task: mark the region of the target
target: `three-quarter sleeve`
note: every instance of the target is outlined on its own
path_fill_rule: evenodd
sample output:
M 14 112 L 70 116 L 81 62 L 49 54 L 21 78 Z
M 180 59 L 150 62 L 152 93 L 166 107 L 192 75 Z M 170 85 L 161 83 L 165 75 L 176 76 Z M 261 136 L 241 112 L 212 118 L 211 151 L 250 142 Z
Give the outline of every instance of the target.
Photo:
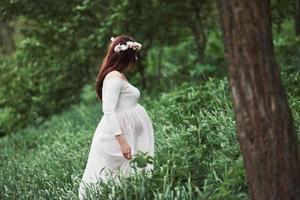
M 110 133 L 114 135 L 114 136 L 122 134 L 121 128 L 118 120 L 116 114 L 116 109 L 121 91 L 122 87 L 122 78 L 116 77 L 112 77 L 112 78 L 105 79 L 103 83 L 102 96 L 102 109 L 105 117 L 108 123 L 107 122 L 107 127 Z

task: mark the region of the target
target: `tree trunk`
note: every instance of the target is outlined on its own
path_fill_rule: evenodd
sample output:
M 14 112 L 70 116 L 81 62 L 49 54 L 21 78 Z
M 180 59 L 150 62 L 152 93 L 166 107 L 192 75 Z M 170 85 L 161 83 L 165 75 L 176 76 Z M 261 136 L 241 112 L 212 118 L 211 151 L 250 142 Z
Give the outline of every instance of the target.
M 203 30 L 201 30 L 201 32 L 194 33 L 193 35 L 196 43 L 197 53 L 197 61 L 200 65 L 201 64 L 204 62 L 205 55 L 206 41 L 206 36 Z
M 200 13 L 202 13 L 204 8 L 202 6 L 202 2 L 196 0 L 192 0 L 191 2 L 192 6 L 191 12 L 191 16 L 187 16 L 187 24 L 191 31 L 196 43 L 197 55 L 197 63 L 201 64 L 204 63 L 205 53 L 206 44 L 207 42 L 205 30 L 205 26 L 203 24 L 203 17 L 201 17 Z M 196 22 L 195 20 L 196 18 Z
M 235 113 L 237 134 L 244 160 L 251 198 L 257 200 L 268 200 L 281 199 L 300 200 L 300 174 L 299 161 L 297 149 L 297 137 L 293 123 L 293 117 L 288 104 L 287 97 L 281 79 L 278 65 L 274 56 L 271 29 L 270 4 L 269 0 L 252 1 L 248 0 L 218 0 L 218 6 L 220 21 L 223 31 L 226 56 L 229 61 L 229 70 L 231 91 Z
M 156 76 L 158 81 L 160 82 L 161 76 L 162 63 L 163 51 L 164 53 L 163 48 L 163 47 L 162 45 L 159 49 L 158 53 L 158 57 L 157 59 L 158 61 L 156 71 Z
M 300 36 L 300 0 L 295 0 L 295 32 L 296 36 Z
M 14 40 L 13 40 L 11 28 L 9 26 L 7 22 L 0 19 L 0 43 L 2 50 L 3 53 L 6 54 L 10 54 L 14 52 L 15 51 L 15 47 Z
M 143 89 L 145 89 L 149 86 L 148 85 L 147 81 L 148 83 L 147 77 L 145 73 L 146 66 L 145 64 L 146 60 L 145 60 L 148 54 L 149 50 L 152 45 L 154 37 L 154 36 L 152 33 L 151 36 L 148 37 L 147 41 L 144 41 L 143 50 L 142 52 L 141 50 L 140 56 L 138 60 L 137 66 L 138 65 L 137 69 L 139 74 L 140 74 L 141 80 L 141 84 Z
M 145 69 L 144 60 L 140 59 L 139 61 L 138 59 L 138 65 L 137 69 L 140 75 L 141 79 L 141 84 L 143 89 L 146 89 L 147 87 L 147 80 L 145 74 Z

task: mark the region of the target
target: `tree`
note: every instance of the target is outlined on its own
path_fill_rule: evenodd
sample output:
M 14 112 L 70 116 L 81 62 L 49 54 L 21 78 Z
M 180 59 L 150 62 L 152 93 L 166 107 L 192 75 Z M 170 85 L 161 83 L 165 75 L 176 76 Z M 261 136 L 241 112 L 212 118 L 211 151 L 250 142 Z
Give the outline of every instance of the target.
M 299 160 L 297 150 L 297 137 L 293 123 L 293 117 L 289 107 L 286 93 L 281 80 L 279 68 L 274 55 L 273 48 L 271 26 L 271 12 L 269 0 L 252 1 L 246 0 L 218 0 L 218 7 L 223 34 L 226 56 L 229 62 L 229 71 L 231 91 L 233 100 L 238 138 L 243 156 L 245 165 L 247 178 L 252 199 L 300 199 L 300 175 Z
M 10 54 L 14 52 L 15 50 L 15 46 L 14 41 L 12 35 L 12 29 L 9 25 L 7 21 L 5 21 L 0 18 L 0 45 L 2 48 L 2 52 L 5 54 Z
M 178 43 L 185 33 L 183 27 L 177 25 L 178 22 L 169 14 L 175 11 L 170 10 L 169 4 L 166 2 L 154 0 L 149 1 L 131 0 L 123 1 L 125 0 L 114 0 L 112 4 L 117 5 L 112 7 L 114 15 L 112 16 L 113 28 L 113 33 L 117 35 L 122 33 L 134 36 L 136 40 L 142 43 L 143 47 L 138 60 L 137 68 L 136 72 L 138 72 L 141 79 L 141 83 L 144 89 L 148 87 L 148 82 L 146 74 L 146 58 L 150 49 L 154 46 L 162 46 L 170 44 Z
M 169 18 L 169 22 L 170 21 L 176 20 L 178 26 L 185 28 L 187 28 L 194 39 L 197 53 L 197 63 L 204 63 L 205 56 L 205 52 L 207 41 L 207 34 L 208 30 L 212 28 L 216 23 L 215 17 L 216 15 L 215 10 L 215 5 L 213 1 L 205 0 L 191 0 L 183 1 L 165 0 L 161 0 L 161 3 L 166 5 Z
M 295 32 L 298 37 L 300 34 L 300 0 L 295 0 Z
M 2 59 L 0 63 L 0 100 L 1 117 L 0 128 L 6 133 L 11 133 L 28 125 L 37 122 L 41 122 L 52 114 L 63 111 L 67 107 L 80 100 L 81 90 L 86 83 L 94 81 L 95 75 L 99 61 L 99 54 L 104 54 L 110 35 L 109 23 L 106 20 L 111 12 L 106 8 L 110 6 L 110 0 L 92 1 L 77 1 L 67 0 L 54 2 L 47 0 L 39 2 L 33 0 L 23 1 L 14 1 L 4 0 L 0 2 L 0 21 L 10 22 L 22 18 L 26 21 L 26 26 L 22 27 L 23 41 L 15 43 L 17 48 L 15 53 Z M 3 37 L 2 28 L 0 31 L 0 43 Z M 100 45 L 102 52 L 99 53 Z

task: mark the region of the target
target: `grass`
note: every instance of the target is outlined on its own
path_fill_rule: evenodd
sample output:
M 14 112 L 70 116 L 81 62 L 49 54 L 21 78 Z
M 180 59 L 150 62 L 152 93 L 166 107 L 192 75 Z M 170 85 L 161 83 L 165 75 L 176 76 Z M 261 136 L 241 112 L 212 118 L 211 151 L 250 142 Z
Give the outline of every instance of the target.
M 141 103 L 147 110 L 152 120 L 155 133 L 155 151 L 154 164 L 155 168 L 151 179 L 142 173 L 125 179 L 119 184 L 110 183 L 100 185 L 102 193 L 101 199 L 156 199 L 161 200 L 211 199 L 215 200 L 234 199 L 249 199 L 243 164 L 235 132 L 235 126 L 232 107 L 229 92 L 227 79 L 210 79 L 203 84 L 185 83 L 166 93 L 162 93 L 159 98 L 143 96 Z M 40 127 L 29 127 L 19 132 L 0 139 L 0 199 L 77 199 L 78 186 L 88 157 L 89 150 L 94 132 L 101 117 L 101 105 L 84 100 L 81 104 L 77 105 L 60 115 L 55 115 Z M 300 123 L 300 108 L 299 97 L 290 95 L 290 100 L 298 131 Z M 91 193 L 92 200 L 100 196 L 96 193 Z

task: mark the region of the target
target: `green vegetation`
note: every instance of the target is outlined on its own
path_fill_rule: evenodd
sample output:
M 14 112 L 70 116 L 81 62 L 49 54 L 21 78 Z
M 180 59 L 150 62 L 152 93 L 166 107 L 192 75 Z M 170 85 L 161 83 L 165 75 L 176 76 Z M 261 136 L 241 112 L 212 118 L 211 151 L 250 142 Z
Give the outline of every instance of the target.
M 167 79 L 175 75 L 179 83 L 183 76 L 204 79 L 208 75 L 223 75 L 226 70 L 223 53 L 223 44 L 219 28 L 217 11 L 215 2 L 207 0 L 195 1 L 196 0 L 180 1 L 156 0 L 143 2 L 136 0 L 89 0 L 79 1 L 67 0 L 56 2 L 46 0 L 39 4 L 34 0 L 18 1 L 2 0 L 0 4 L 0 24 L 6 25 L 1 27 L 8 34 L 0 36 L 0 135 L 5 135 L 24 128 L 29 124 L 40 124 L 53 114 L 63 112 L 65 108 L 77 103 L 83 87 L 87 84 L 94 84 L 97 69 L 105 53 L 110 37 L 125 34 L 131 35 L 144 46 L 139 58 L 138 69 L 132 75 L 134 80 L 130 80 L 144 88 L 156 90 L 164 87 L 160 85 L 155 87 L 151 83 L 155 80 Z M 290 63 L 299 57 L 299 41 L 294 35 L 294 18 L 295 8 L 293 0 L 272 1 L 274 34 L 276 34 L 275 43 L 278 47 L 279 57 L 285 63 Z
M 142 198 L 151 199 L 242 199 L 248 199 L 247 188 L 242 160 L 234 128 L 233 112 L 228 87 L 227 79 L 217 79 L 213 78 L 205 82 L 193 83 L 184 82 L 181 86 L 175 86 L 171 91 L 162 93 L 160 98 L 144 96 L 141 103 L 148 110 L 154 126 L 156 151 L 155 168 L 152 179 L 148 178 L 142 174 L 124 179 L 118 186 L 112 182 L 107 185 L 101 184 L 103 199 L 138 199 Z M 4 137 L 0 140 L 1 158 L 3 162 L 0 167 L 1 199 L 76 199 L 78 186 L 87 158 L 94 131 L 101 116 L 101 105 L 93 103 L 93 97 L 91 88 L 85 88 L 81 103 L 60 115 L 56 115 L 37 128 L 29 127 L 19 133 Z M 299 96 L 294 96 L 295 91 L 291 87 L 288 91 L 290 95 L 289 99 L 294 112 L 297 128 L 300 128 L 300 101 Z M 299 79 L 299 74 L 291 76 L 284 72 L 286 84 L 294 82 Z M 92 192 L 93 197 L 98 196 Z
M 223 41 L 219 25 L 216 5 L 214 1 L 204 0 L 171 1 L 163 0 L 142 1 L 138 0 L 85 0 L 81 1 L 67 0 L 56 1 L 48 0 L 0 0 L 0 30 L 0 57 L 0 199 L 77 199 L 78 185 L 84 169 L 95 129 L 101 117 L 101 105 L 97 102 L 94 87 L 97 72 L 111 37 L 123 34 L 131 35 L 144 46 L 138 57 L 139 62 L 135 71 L 126 75 L 130 82 L 141 90 L 141 104 L 145 106 L 153 122 L 155 134 L 155 170 L 151 179 L 142 174 L 124 179 L 118 186 L 113 182 L 102 184 L 102 199 L 174 199 L 183 200 L 188 199 L 229 200 L 248 199 L 248 189 L 245 178 L 245 172 L 236 134 L 234 117 L 227 76 L 227 64 L 224 57 Z M 272 1 L 272 23 L 275 51 L 294 116 L 296 128 L 300 131 L 300 33 L 295 24 L 297 8 L 293 0 Z M 99 195 L 92 193 L 93 198 Z

